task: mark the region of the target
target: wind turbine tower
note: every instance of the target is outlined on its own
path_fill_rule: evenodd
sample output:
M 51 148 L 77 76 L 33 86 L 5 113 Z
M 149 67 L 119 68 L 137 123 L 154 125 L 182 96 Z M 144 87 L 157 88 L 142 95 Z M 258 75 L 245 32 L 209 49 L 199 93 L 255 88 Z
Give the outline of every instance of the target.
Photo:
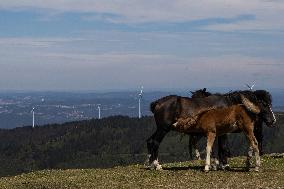
M 141 88 L 140 92 L 138 96 L 139 104 L 138 105 L 139 111 L 138 109 L 139 113 L 138 111 L 139 115 L 139 120 L 141 117 L 141 101 L 143 93 L 143 86 L 141 86 Z
M 98 119 L 101 119 L 101 111 L 100 104 L 97 105 L 98 111 Z
M 35 123 L 35 108 L 33 106 L 31 113 L 32 111 L 32 126 L 34 129 Z

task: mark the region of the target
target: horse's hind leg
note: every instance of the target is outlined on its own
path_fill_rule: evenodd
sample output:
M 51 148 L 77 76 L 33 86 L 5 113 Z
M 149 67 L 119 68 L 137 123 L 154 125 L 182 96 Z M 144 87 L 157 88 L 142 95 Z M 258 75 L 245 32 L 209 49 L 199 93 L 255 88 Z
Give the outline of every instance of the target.
M 260 155 L 263 155 L 263 131 L 262 120 L 259 120 L 255 122 L 254 127 L 254 136 L 256 137 L 258 144 L 259 151 Z
M 169 132 L 164 129 L 157 129 L 155 133 L 147 140 L 147 145 L 149 156 L 149 162 L 153 168 L 157 170 L 162 169 L 162 166 L 159 164 L 158 159 L 158 152 L 159 146 L 161 142 L 164 137 L 164 136 Z
M 211 152 L 211 169 L 216 171 L 220 165 L 220 163 L 217 155 L 218 149 L 216 141 L 217 138 L 215 138 L 215 141 L 212 147 Z
M 210 165 L 210 158 L 212 147 L 213 146 L 216 135 L 216 133 L 210 132 L 207 135 L 207 140 L 206 155 L 206 161 L 204 171 L 207 172 L 209 171 Z
M 147 166 L 151 164 L 153 161 L 153 149 L 154 143 L 153 139 L 156 135 L 157 133 L 157 129 L 147 140 L 147 148 L 148 152 L 147 159 L 145 162 L 145 166 L 146 164 Z
M 191 159 L 194 159 L 192 152 L 192 147 L 194 150 L 195 157 L 197 160 L 201 160 L 201 158 L 200 153 L 197 147 L 197 144 L 199 140 L 200 140 L 202 136 L 198 135 L 190 135 L 189 138 L 189 152 Z
M 225 135 L 219 136 L 218 139 L 218 157 L 220 161 L 220 168 L 224 170 L 227 169 L 229 169 L 228 158 L 231 155 L 230 150 L 228 144 L 228 136 L 226 133 Z
M 194 141 L 193 137 L 195 137 L 193 135 L 189 135 L 189 140 L 188 147 L 190 158 L 192 161 L 194 159 L 192 151 L 193 145 L 193 139 Z

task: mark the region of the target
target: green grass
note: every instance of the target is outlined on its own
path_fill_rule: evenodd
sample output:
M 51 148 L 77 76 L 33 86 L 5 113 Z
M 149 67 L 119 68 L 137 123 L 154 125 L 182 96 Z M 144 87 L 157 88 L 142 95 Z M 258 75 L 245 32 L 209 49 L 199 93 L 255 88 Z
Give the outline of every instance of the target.
M 28 188 L 41 189 L 72 188 L 157 188 L 284 188 L 284 158 L 273 158 L 265 156 L 262 159 L 262 165 L 260 173 L 252 171 L 248 172 L 243 171 L 245 158 L 243 157 L 234 158 L 230 159 L 232 170 L 228 171 L 212 171 L 208 173 L 202 172 L 204 161 L 197 161 L 163 164 L 164 170 L 160 171 L 155 171 L 146 169 L 141 165 L 134 165 L 123 167 L 117 167 L 106 169 L 79 169 L 57 170 L 46 170 L 33 172 L 10 177 L 6 177 L 0 178 L 0 188 L 15 189 L 15 188 L 24 189 Z

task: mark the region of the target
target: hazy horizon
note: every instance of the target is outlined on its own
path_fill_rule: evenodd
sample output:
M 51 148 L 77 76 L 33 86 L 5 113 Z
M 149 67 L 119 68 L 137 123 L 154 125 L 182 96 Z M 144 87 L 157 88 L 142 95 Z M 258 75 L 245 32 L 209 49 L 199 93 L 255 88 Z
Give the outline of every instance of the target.
M 36 123 L 37 125 L 41 125 L 53 123 L 62 123 L 70 121 L 83 120 L 88 120 L 94 118 L 98 118 L 98 103 L 101 107 L 101 117 L 107 117 L 117 115 L 123 115 L 133 117 L 138 117 L 138 100 L 140 91 L 135 91 L 122 92 L 94 92 L 90 91 L 80 92 L 76 91 L 70 92 L 20 92 L 0 93 L 0 115 L 1 121 L 0 128 L 13 128 L 32 124 L 32 115 L 31 110 L 35 107 Z M 150 103 L 164 96 L 171 95 L 179 95 L 181 96 L 190 97 L 191 93 L 187 90 L 157 91 L 159 92 L 150 91 L 145 87 L 141 103 L 141 111 L 143 116 L 153 114 L 150 110 Z M 284 112 L 284 89 L 279 90 L 269 90 L 272 96 L 272 107 L 275 112 Z M 227 89 L 216 89 L 208 88 L 208 91 L 224 93 L 230 91 Z
M 0 89 L 0 93 L 50 93 L 58 93 L 106 93 L 110 93 L 131 92 L 135 92 L 139 93 L 139 92 L 141 88 L 137 87 L 138 88 L 120 89 L 102 89 L 98 90 L 94 89 Z M 206 87 L 206 86 L 187 88 L 145 88 L 143 85 L 144 89 L 144 93 L 147 92 L 187 92 L 205 88 L 209 91 L 214 92 L 225 92 L 241 90 L 249 90 L 249 88 L 244 85 L 236 88 L 232 87 Z M 282 88 L 267 88 L 253 87 L 253 90 L 258 90 L 279 91 L 283 91 L 284 87 Z

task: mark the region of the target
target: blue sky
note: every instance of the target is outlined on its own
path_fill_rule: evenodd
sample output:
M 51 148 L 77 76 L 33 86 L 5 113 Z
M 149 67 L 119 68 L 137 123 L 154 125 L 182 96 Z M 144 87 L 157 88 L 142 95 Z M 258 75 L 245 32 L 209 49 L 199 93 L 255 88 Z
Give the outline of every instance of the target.
M 253 0 L 248 2 L 243 0 L 230 1 L 199 1 L 179 0 L 175 1 L 165 0 L 152 1 L 148 0 L 118 1 L 99 0 L 95 1 L 87 0 L 67 0 L 55 1 L 31 0 L 15 1 L 11 0 L 6 2 L 0 2 L 0 90 L 122 90 L 135 89 L 142 85 L 147 89 L 194 89 L 204 87 L 227 87 L 241 89 L 245 83 L 255 83 L 258 88 L 284 88 L 283 78 L 284 56 L 284 1 Z

